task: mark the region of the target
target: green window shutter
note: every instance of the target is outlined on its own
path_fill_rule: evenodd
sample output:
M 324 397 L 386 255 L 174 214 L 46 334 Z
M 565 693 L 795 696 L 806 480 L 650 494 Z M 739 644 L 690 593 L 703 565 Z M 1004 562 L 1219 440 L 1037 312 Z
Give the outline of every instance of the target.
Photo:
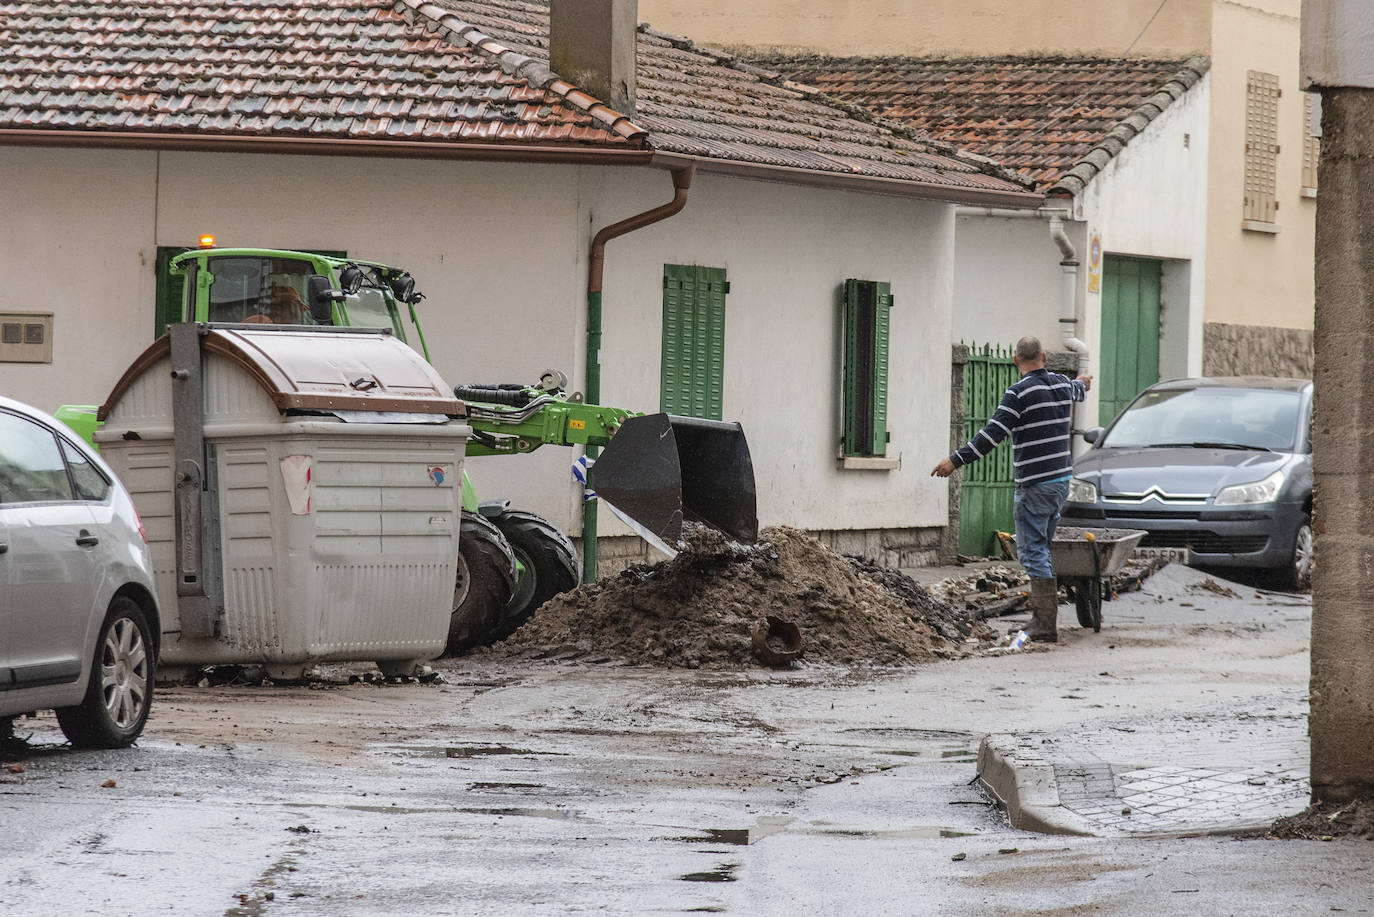
M 843 453 L 852 456 L 884 456 L 886 452 L 889 435 L 887 424 L 888 364 L 890 337 L 890 315 L 893 299 L 888 283 L 850 279 L 845 282 L 842 301 L 843 323 L 843 412 L 844 422 Z
M 665 265 L 663 285 L 662 358 L 660 410 L 669 413 L 719 420 L 723 415 L 725 297 L 729 289 L 724 270 L 699 266 Z
M 170 261 L 178 255 L 190 250 L 190 247 L 157 247 L 156 258 L 155 316 L 154 339 L 166 333 L 167 325 L 181 320 L 183 307 L 184 277 L 170 275 L 169 268 Z

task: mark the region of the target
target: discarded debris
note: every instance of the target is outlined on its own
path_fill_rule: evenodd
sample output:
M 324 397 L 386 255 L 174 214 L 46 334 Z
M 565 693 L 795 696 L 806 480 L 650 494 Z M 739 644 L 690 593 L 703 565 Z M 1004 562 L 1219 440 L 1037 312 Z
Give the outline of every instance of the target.
M 800 658 L 803 651 L 803 641 L 800 628 L 792 622 L 770 615 L 756 622 L 751 635 L 752 650 L 756 658 L 765 665 L 776 666 L 784 666 Z
M 1353 837 L 1374 840 L 1374 797 L 1367 796 L 1341 803 L 1318 803 L 1295 815 L 1278 819 L 1271 827 L 1268 836 L 1277 839 L 1329 840 L 1335 837 Z
M 117 785 L 115 779 L 106 779 L 101 785 L 102 788 L 115 788 Z
M 504 642 L 481 652 L 567 659 L 619 658 L 634 664 L 673 667 L 739 668 L 756 666 L 752 636 L 755 622 L 770 615 L 794 623 L 806 637 L 805 660 L 833 664 L 903 665 L 966 655 L 995 644 L 997 635 L 975 614 L 934 597 L 908 576 L 864 558 L 847 558 L 828 549 L 809 533 L 787 527 L 765 528 L 760 543 L 744 546 L 711 529 L 691 525 L 686 532 L 686 548 L 669 562 L 631 567 L 618 576 L 565 593 L 542 606 L 534 618 Z
M 1222 585 L 1212 578 L 1209 577 L 1189 587 L 1194 591 L 1205 591 L 1213 593 L 1220 596 L 1231 598 L 1241 598 L 1241 595 L 1228 587 Z

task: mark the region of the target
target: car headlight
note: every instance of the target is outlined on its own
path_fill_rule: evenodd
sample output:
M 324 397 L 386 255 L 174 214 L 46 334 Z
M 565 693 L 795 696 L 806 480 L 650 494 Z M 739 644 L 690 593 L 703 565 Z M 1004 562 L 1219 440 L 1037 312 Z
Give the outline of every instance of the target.
M 1272 502 L 1277 498 L 1285 480 L 1285 472 L 1280 469 L 1258 482 L 1229 486 L 1220 491 L 1213 502 L 1216 506 L 1258 504 Z
M 1097 488 L 1093 484 L 1079 478 L 1070 478 L 1067 501 L 1074 503 L 1095 503 L 1097 499 Z

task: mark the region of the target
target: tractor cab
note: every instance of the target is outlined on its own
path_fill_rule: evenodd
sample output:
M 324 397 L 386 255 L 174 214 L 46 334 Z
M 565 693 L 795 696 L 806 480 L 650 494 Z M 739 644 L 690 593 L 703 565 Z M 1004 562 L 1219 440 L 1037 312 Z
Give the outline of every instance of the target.
M 414 307 L 424 296 L 415 290 L 412 276 L 403 270 L 369 262 L 338 259 L 308 253 L 276 250 L 203 248 L 177 256 L 171 263 L 171 271 L 185 277 L 184 321 L 197 322 L 352 327 L 387 329 L 429 359 Z

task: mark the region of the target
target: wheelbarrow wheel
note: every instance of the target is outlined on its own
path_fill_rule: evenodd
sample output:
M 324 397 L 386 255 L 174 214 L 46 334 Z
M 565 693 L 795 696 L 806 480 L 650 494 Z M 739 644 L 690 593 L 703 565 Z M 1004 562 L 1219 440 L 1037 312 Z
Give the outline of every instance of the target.
M 1095 632 L 1100 632 L 1101 622 L 1101 585 L 1099 580 L 1093 579 L 1084 579 L 1077 582 L 1074 589 L 1076 611 L 1079 624 L 1084 628 L 1090 628 Z

